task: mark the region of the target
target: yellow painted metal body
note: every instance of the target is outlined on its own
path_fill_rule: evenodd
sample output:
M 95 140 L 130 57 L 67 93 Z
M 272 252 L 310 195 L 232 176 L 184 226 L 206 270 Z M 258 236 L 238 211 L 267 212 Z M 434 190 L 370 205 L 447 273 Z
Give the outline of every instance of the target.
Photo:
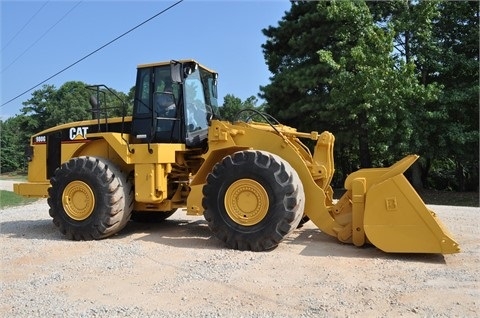
M 95 197 L 91 188 L 85 183 L 81 181 L 77 180 L 70 183 L 66 186 L 62 196 L 62 203 L 68 216 L 74 220 L 81 221 L 85 220 L 90 216 L 94 209 L 95 203 Z
M 290 163 L 301 179 L 305 194 L 305 213 L 321 231 L 346 243 L 352 243 L 359 247 L 370 242 L 380 249 L 387 252 L 441 253 L 455 253 L 460 251 L 458 246 L 433 212 L 429 211 L 416 192 L 402 174 L 418 157 L 414 155 L 408 156 L 388 168 L 362 169 L 350 175 L 345 182 L 346 194 L 337 202 L 333 202 L 333 195 L 330 183 L 334 172 L 333 151 L 334 137 L 330 132 L 316 133 L 301 133 L 290 127 L 278 125 L 274 128 L 267 124 L 255 123 L 232 123 L 212 121 L 209 134 L 209 150 L 204 156 L 205 161 L 191 183 L 191 191 L 187 201 L 188 214 L 199 215 L 203 213 L 201 204 L 203 186 L 209 173 L 215 164 L 227 155 L 241 150 L 250 149 L 267 151 L 278 155 Z M 314 154 L 311 154 L 298 138 L 309 138 L 317 141 Z
M 13 189 L 15 193 L 22 195 L 26 197 L 48 197 L 48 188 L 50 187 L 50 183 L 46 176 L 46 166 L 44 161 L 40 160 L 31 160 L 28 165 L 28 178 L 26 183 L 17 183 L 13 185 L 14 187 Z M 40 144 L 42 145 L 33 146 L 32 153 L 33 158 L 47 158 L 46 149 L 46 144 Z
M 358 189 L 356 196 L 361 196 L 364 208 L 353 211 L 353 220 L 358 213 L 359 221 L 353 226 L 354 240 L 357 231 L 365 232 L 367 238 L 372 244 L 386 252 L 429 252 L 445 254 L 459 252 L 459 246 L 453 239 L 451 235 L 436 216 L 434 212 L 428 209 L 403 174 L 419 156 L 411 155 L 404 158 L 389 168 L 376 168 L 360 170 L 350 175 L 345 182 L 345 187 L 354 189 L 356 182 L 364 185 L 363 189 Z M 351 194 L 354 203 L 355 195 Z
M 144 211 L 149 210 L 166 211 L 185 206 L 185 198 L 179 200 L 179 197 L 185 197 L 186 188 L 182 187 L 183 191 L 172 198 L 177 200 L 167 199 L 167 175 L 172 172 L 172 164 L 176 164 L 178 153 L 187 152 L 184 144 L 126 144 L 131 137 L 127 134 L 109 132 L 86 134 L 85 139 L 78 138 L 73 142 L 63 142 L 59 150 L 62 163 L 68 162 L 71 158 L 83 156 L 92 156 L 104 158 L 114 163 L 124 171 L 132 172 L 135 185 L 135 210 Z M 48 190 L 50 183 L 47 174 L 46 162 L 48 157 L 46 143 L 37 144 L 34 141 L 37 136 L 42 136 L 55 131 L 95 124 L 97 120 L 91 120 L 61 125 L 41 132 L 33 136 L 31 144 L 33 151 L 32 159 L 29 163 L 28 170 L 28 182 L 14 184 L 14 192 L 27 197 L 48 197 Z M 109 119 L 109 123 L 114 124 L 122 119 Z M 124 121 L 131 121 L 131 117 L 127 117 Z
M 71 158 L 81 156 L 95 156 L 107 158 L 123 170 L 131 173 L 135 187 L 135 210 L 169 211 L 175 208 L 186 207 L 188 215 L 202 215 L 203 186 L 214 165 L 227 156 L 241 150 L 260 150 L 276 154 L 288 162 L 296 171 L 303 185 L 305 197 L 305 215 L 324 233 L 334 237 L 343 242 L 359 246 L 370 243 L 387 252 L 454 253 L 460 251 L 457 244 L 432 211 L 428 209 L 402 174 L 415 161 L 417 156 L 409 156 L 388 168 L 363 169 L 351 174 L 345 182 L 346 194 L 335 203 L 330 183 L 334 172 L 333 149 L 334 137 L 330 132 L 302 133 L 288 126 L 259 123 L 234 123 L 212 120 L 208 131 L 208 145 L 207 149 L 189 149 L 183 144 L 135 144 L 127 142 L 132 139 L 128 134 L 112 133 L 88 133 L 83 140 L 62 144 L 61 163 L 66 162 Z M 268 212 L 268 206 L 260 203 L 267 200 L 261 186 L 242 178 L 242 183 L 231 187 L 226 204 L 232 213 L 231 218 L 246 226 L 255 224 Z M 28 196 L 48 196 L 49 181 L 46 177 L 45 159 L 48 155 L 45 144 L 33 145 L 34 154 L 29 166 L 28 182 L 15 185 L 15 192 Z M 313 155 L 299 138 L 307 138 L 317 141 Z M 251 205 L 246 198 L 250 194 L 258 201 Z M 78 207 L 72 213 L 79 213 L 81 219 L 86 214 Z M 77 122 L 60 127 L 80 126 Z M 253 206 L 262 208 L 254 211 Z
M 238 224 L 245 226 L 252 226 L 258 224 L 267 215 L 269 206 L 268 194 L 262 185 L 254 180 L 250 179 L 240 179 L 232 184 L 227 190 L 225 195 L 224 202 L 227 213 L 232 220 Z

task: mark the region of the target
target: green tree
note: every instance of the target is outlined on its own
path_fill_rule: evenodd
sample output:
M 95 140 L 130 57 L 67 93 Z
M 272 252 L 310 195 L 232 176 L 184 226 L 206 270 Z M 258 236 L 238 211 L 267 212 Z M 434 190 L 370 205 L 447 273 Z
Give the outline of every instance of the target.
M 435 71 L 428 74 L 427 81 L 440 83 L 444 87 L 438 103 L 430 105 L 428 110 L 436 119 L 436 129 L 432 129 L 429 135 L 430 145 L 435 145 L 431 150 L 433 154 L 432 172 L 438 176 L 437 168 L 445 168 L 446 164 L 450 162 L 450 169 L 454 171 L 455 181 L 447 186 L 461 191 L 468 190 L 478 190 L 479 174 L 479 101 L 479 6 L 477 1 L 463 1 L 459 2 L 439 2 L 441 16 L 435 21 L 433 33 L 439 49 L 432 58 L 437 64 Z M 440 148 L 440 152 L 434 152 Z
M 411 114 L 427 102 L 435 99 L 439 89 L 434 85 L 421 85 L 415 74 L 415 65 L 411 62 L 397 60 L 392 56 L 394 32 L 390 26 L 382 27 L 375 23 L 366 4 L 362 2 L 339 1 L 328 4 L 324 2 L 319 4 L 319 8 L 327 13 L 328 19 L 342 23 L 333 35 L 335 42 L 329 49 L 319 50 L 320 60 L 333 69 L 329 87 L 330 97 L 327 108 L 332 110 L 330 116 L 338 125 L 348 131 L 349 138 L 339 140 L 340 150 L 349 146 L 357 149 L 361 168 L 393 162 L 411 151 L 412 145 L 410 141 L 415 134 L 415 121 Z M 379 158 L 376 162 L 371 158 Z
M 83 120 L 92 118 L 92 111 L 89 101 L 91 94 L 96 95 L 94 90 L 89 89 L 85 83 L 77 81 L 65 82 L 58 90 L 52 85 L 45 85 L 40 89 L 34 91 L 29 99 L 23 103 L 22 114 L 8 119 L 0 124 L 1 134 L 0 169 L 4 172 L 14 171 L 25 167 L 25 149 L 29 144 L 31 136 L 45 129 L 69 122 Z M 121 92 L 101 87 L 99 91 L 100 107 L 109 109 L 101 116 L 121 116 L 125 105 L 127 109 L 127 114 L 131 114 L 133 99 Z
M 125 114 L 131 114 L 132 104 L 126 94 L 112 89 L 108 89 L 100 86 L 97 92 L 96 87 L 89 86 L 85 83 L 78 81 L 70 81 L 65 83 L 58 89 L 51 85 L 45 85 L 39 90 L 34 91 L 30 99 L 23 103 L 22 113 L 30 118 L 29 126 L 35 130 L 33 131 L 38 131 L 64 123 L 89 119 L 93 118 L 92 111 L 92 107 L 89 102 L 91 95 L 96 98 L 100 108 L 100 115 L 102 118 L 109 117 L 122 116 L 125 107 L 127 108 Z
M 413 117 L 416 121 L 416 129 L 412 139 L 416 145 L 415 149 L 422 157 L 423 184 L 441 188 L 478 189 L 478 106 L 479 86 L 478 80 L 479 30 L 478 26 L 479 14 L 478 2 L 472 1 L 453 2 L 449 1 L 396 1 L 392 2 L 367 2 L 377 23 L 390 23 L 394 25 L 396 55 L 401 59 L 415 63 L 417 76 L 423 85 L 434 83 L 443 88 L 440 93 L 439 99 L 434 102 L 423 104 L 415 108 Z M 427 178 L 431 175 L 435 180 L 428 182 Z
M 133 108 L 134 92 L 134 88 L 131 89 L 128 94 L 123 93 L 111 88 L 101 87 L 99 91 L 99 97 L 101 112 L 100 114 L 101 118 L 119 117 L 124 116 L 131 115 Z M 93 96 L 98 95 L 96 90 Z
M 11 117 L 4 121 L 0 121 L 0 161 L 1 165 L 0 170 L 2 173 L 18 171 L 26 166 L 25 148 L 28 144 L 29 137 L 27 132 L 22 129 L 22 127 L 27 118 L 21 115 L 19 116 Z
M 478 98 L 479 94 L 478 75 L 478 32 L 479 8 L 476 2 L 415 1 L 406 0 L 385 2 L 339 1 L 309 2 L 295 1 L 279 22 L 277 27 L 269 27 L 262 32 L 268 38 L 262 47 L 268 67 L 272 74 L 271 83 L 261 88 L 261 96 L 268 102 L 267 111 L 282 121 L 303 130 L 331 130 L 336 136 L 335 157 L 341 171 L 347 173 L 361 166 L 389 164 L 406 153 L 416 153 L 422 155 L 421 166 L 423 175 L 425 184 L 430 171 L 448 177 L 447 183 L 452 183 L 452 175 L 456 175 L 453 188 L 478 189 Z
M 262 45 L 263 52 L 268 68 L 272 74 L 270 84 L 260 87 L 260 95 L 267 103 L 266 111 L 280 121 L 304 131 L 313 130 L 330 130 L 334 126 L 328 118 L 325 107 L 329 97 L 328 81 L 331 71 L 327 66 L 319 62 L 317 51 L 323 48 L 327 48 L 334 44 L 331 36 L 336 28 L 340 26 L 334 22 L 327 20 L 326 13 L 317 9 L 318 2 L 301 1 L 303 2 L 292 2 L 291 8 L 279 22 L 278 27 L 270 26 L 262 31 L 267 38 L 266 42 Z
M 127 114 L 132 114 L 133 107 L 135 96 L 135 86 L 132 86 L 129 91 L 127 95 L 127 97 L 126 101 L 128 106 L 128 109 Z
M 46 129 L 48 126 L 47 120 L 48 121 L 50 117 L 50 110 L 52 107 L 53 102 L 56 91 L 55 87 L 52 85 L 43 85 L 42 89 L 36 90 L 32 93 L 32 97 L 26 101 L 22 103 L 25 106 L 21 109 L 22 115 L 26 116 L 26 120 L 23 124 L 22 128 L 31 133 L 37 132 Z
M 414 64 L 392 57 L 395 32 L 392 25 L 387 23 L 377 23 L 365 3 L 361 1 L 331 1 L 327 2 L 295 2 L 276 27 L 270 27 L 263 30 L 268 39 L 262 47 L 269 69 L 273 74 L 270 84 L 261 88 L 262 96 L 268 102 L 267 111 L 281 120 L 302 130 L 331 130 L 336 136 L 335 154 L 338 170 L 344 175 L 360 167 L 389 164 L 409 151 L 413 137 L 414 125 L 410 111 L 413 104 L 418 105 L 433 99 L 438 90 L 435 86 L 423 87 L 416 78 Z
M 222 106 L 218 108 L 219 116 L 224 120 L 232 121 L 239 120 L 245 120 L 254 114 L 251 112 L 245 112 L 239 115 L 239 112 L 245 109 L 254 109 L 261 112 L 263 111 L 264 105 L 257 107 L 258 99 L 254 96 L 250 96 L 244 101 L 237 97 L 231 94 L 227 94 L 224 98 L 224 102 Z
M 56 91 L 47 108 L 48 114 L 49 116 L 46 121 L 46 125 L 50 127 L 69 122 L 83 120 L 91 117 L 89 101 L 90 93 L 85 83 L 77 81 L 70 81 L 65 83 Z
M 69 122 L 91 118 L 90 112 L 89 99 L 90 93 L 85 83 L 72 81 L 64 83 L 58 90 L 52 85 L 45 85 L 39 90 L 34 91 L 31 98 L 21 104 L 25 105 L 21 110 L 23 115 L 28 117 L 26 129 L 32 132 L 37 132 L 50 127 Z

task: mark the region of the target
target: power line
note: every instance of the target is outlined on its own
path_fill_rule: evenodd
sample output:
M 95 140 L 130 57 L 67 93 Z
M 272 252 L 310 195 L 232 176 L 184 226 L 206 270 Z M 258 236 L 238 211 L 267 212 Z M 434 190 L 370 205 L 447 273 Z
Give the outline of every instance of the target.
M 1 74 L 5 71 L 19 59 L 26 53 L 37 43 L 44 37 L 69 14 L 84 0 L 82 0 L 78 2 L 55 23 L 48 29 L 34 42 L 28 47 L 15 59 L 8 65 L 4 68 L 2 69 Z
M 34 14 L 34 15 L 30 17 L 30 18 L 12 38 L 3 46 L 1 51 L 5 50 L 14 39 L 23 31 L 38 14 L 50 1 L 46 1 Z
M 0 108 L 6 105 L 41 85 L 60 74 L 74 66 L 87 58 L 101 50 L 109 45 L 143 25 L 164 13 L 168 11 L 183 1 L 184 0 L 180 0 L 165 9 L 159 12 L 153 16 L 127 31 L 100 47 L 71 64 L 41 82 L 18 95 L 4 103 L 0 107 Z

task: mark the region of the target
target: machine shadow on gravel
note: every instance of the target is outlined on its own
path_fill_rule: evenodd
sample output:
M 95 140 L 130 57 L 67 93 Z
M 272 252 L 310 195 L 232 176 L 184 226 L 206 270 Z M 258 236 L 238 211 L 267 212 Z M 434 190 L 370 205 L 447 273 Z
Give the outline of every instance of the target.
M 416 262 L 438 264 L 446 264 L 444 256 L 440 254 L 412 253 L 386 253 L 378 249 L 372 245 L 367 244 L 361 247 L 356 247 L 351 244 L 340 244 L 331 237 L 321 232 L 317 229 L 302 228 L 295 231 L 293 237 L 288 238 L 281 244 L 300 245 L 305 247 L 299 255 L 319 257 L 329 256 L 355 258 L 398 260 L 404 262 Z
M 439 264 L 445 264 L 444 256 L 440 254 L 408 253 L 385 253 L 371 245 L 366 245 L 362 247 L 356 247 L 351 244 L 340 244 L 329 236 L 321 232 L 317 229 L 304 227 L 294 231 L 292 235 L 279 244 L 293 245 L 300 245 L 305 247 L 299 255 L 318 257 L 333 256 L 337 257 L 362 258 L 372 258 L 392 260 L 399 260 L 405 262 L 415 262 Z M 112 238 L 123 238 L 127 236 L 138 234 L 145 234 L 137 240 L 146 241 L 181 248 L 189 248 L 193 247 L 214 250 L 227 248 L 223 243 L 216 239 L 208 228 L 206 221 L 202 219 L 194 220 L 169 219 L 159 223 L 151 223 L 129 222 L 125 228 L 117 235 Z M 269 251 L 275 253 L 275 249 Z
M 158 223 L 146 223 L 130 221 L 122 231 L 112 238 L 122 238 L 133 235 L 139 234 L 143 235 L 136 240 L 151 242 L 181 248 L 193 248 L 191 247 L 210 249 L 221 249 L 226 248 L 220 241 L 213 236 L 207 225 L 207 223 L 204 219 L 194 220 L 185 220 L 171 218 Z
M 165 245 L 177 248 L 195 248 L 215 250 L 228 249 L 222 242 L 215 238 L 209 229 L 205 220 L 185 220 L 172 218 L 158 223 L 145 223 L 130 221 L 124 229 L 117 234 L 104 240 L 122 239 L 132 236 L 139 236 L 136 240 L 155 243 L 161 245 Z M 385 253 L 371 245 L 366 245 L 362 247 L 356 247 L 350 244 L 340 244 L 329 236 L 321 232 L 317 229 L 304 227 L 296 230 L 280 244 L 304 246 L 300 254 L 304 256 L 323 257 L 330 256 L 339 257 L 396 260 L 404 262 L 446 264 L 444 256 L 440 254 L 408 253 Z M 11 238 L 18 238 L 32 240 L 42 239 L 56 241 L 64 240 L 50 219 L 40 220 L 5 221 L 0 223 L 0 233 Z M 275 254 L 275 249 L 271 250 Z
M 22 220 L 20 221 L 16 220 L 1 222 L 0 225 L 0 233 L 11 238 L 36 239 L 34 240 L 42 239 L 58 241 L 60 240 L 64 240 L 64 237 L 59 233 L 57 228 L 53 224 L 51 219 L 46 219 L 44 220 Z

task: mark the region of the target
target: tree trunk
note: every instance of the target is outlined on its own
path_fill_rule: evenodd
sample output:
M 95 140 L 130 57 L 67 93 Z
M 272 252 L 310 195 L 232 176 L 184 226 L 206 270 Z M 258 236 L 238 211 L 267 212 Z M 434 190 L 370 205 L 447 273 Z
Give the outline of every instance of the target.
M 372 167 L 371 156 L 369 148 L 369 142 L 367 124 L 367 116 L 366 111 L 362 111 L 358 116 L 359 136 L 358 135 L 359 145 L 359 154 L 360 164 L 361 168 L 368 168 Z
M 412 185 L 416 190 L 420 190 L 423 189 L 422 174 L 422 166 L 421 164 L 418 160 L 414 162 L 410 168 L 411 175 L 411 179 L 410 181 Z
M 461 162 L 457 161 L 456 164 L 456 177 L 458 185 L 458 191 L 464 192 L 466 187 L 465 185 L 465 181 L 464 168 Z
M 425 160 L 425 165 L 422 170 L 422 180 L 423 186 L 424 188 L 428 188 L 428 180 L 429 174 L 431 167 L 431 159 L 430 157 L 426 157 Z

